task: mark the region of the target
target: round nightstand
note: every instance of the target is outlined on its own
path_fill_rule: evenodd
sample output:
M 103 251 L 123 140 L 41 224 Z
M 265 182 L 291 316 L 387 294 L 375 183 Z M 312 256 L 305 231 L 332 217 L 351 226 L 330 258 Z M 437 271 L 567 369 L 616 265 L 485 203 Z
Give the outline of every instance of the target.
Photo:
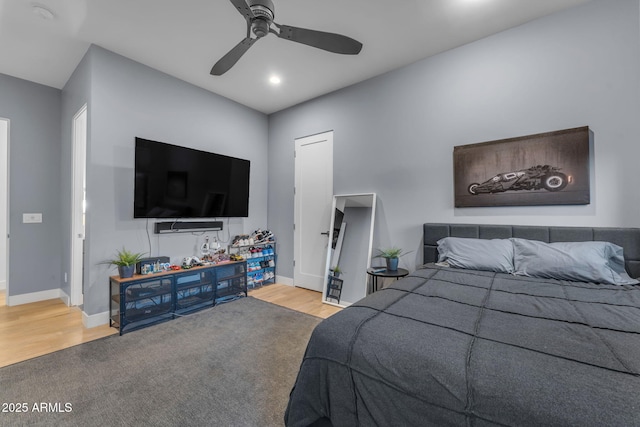
M 378 291 L 378 278 L 394 278 L 397 280 L 408 275 L 409 271 L 403 268 L 399 268 L 393 271 L 387 270 L 383 267 L 372 267 L 367 269 L 367 273 L 370 279 L 370 285 L 371 293 Z

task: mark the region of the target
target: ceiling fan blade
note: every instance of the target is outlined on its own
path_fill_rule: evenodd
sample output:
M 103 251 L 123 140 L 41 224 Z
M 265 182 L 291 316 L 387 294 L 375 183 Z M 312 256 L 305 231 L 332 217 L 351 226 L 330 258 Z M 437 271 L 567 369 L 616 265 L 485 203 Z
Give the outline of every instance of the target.
M 253 13 L 248 5 L 245 0 L 230 0 L 231 2 L 234 6 L 248 21 L 254 18 L 255 17 Z
M 359 53 L 362 48 L 362 43 L 343 35 L 295 27 L 285 25 L 281 25 L 274 23 L 279 30 L 278 37 L 304 44 L 335 53 L 344 54 L 349 54 L 354 55 Z
M 247 37 L 239 43 L 226 54 L 215 64 L 211 70 L 210 74 L 212 75 L 219 76 L 223 74 L 233 67 L 236 63 L 246 52 L 258 39 L 257 38 L 253 39 Z

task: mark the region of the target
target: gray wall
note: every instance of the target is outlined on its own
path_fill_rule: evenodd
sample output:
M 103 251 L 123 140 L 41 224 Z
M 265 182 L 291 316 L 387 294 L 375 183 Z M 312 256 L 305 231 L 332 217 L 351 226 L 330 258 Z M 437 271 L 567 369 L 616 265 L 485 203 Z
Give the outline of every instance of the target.
M 600 0 L 553 15 L 418 62 L 401 69 L 272 115 L 269 120 L 269 226 L 279 238 L 279 275 L 293 277 L 293 194 L 294 170 L 293 147 L 295 138 L 334 129 L 334 194 L 375 192 L 378 196 L 374 247 L 396 245 L 415 252 L 402 258 L 400 265 L 412 269 L 421 262 L 421 224 L 425 222 L 454 222 L 612 226 L 640 226 L 640 194 L 637 190 L 637 160 L 640 156 L 636 123 L 640 114 L 639 0 Z M 594 134 L 591 205 L 454 209 L 453 204 L 453 146 L 468 144 L 576 127 L 589 125 Z
M 60 229 L 61 218 L 60 209 L 60 176 L 61 122 L 60 109 L 61 91 L 56 89 L 0 74 L 0 117 L 10 118 L 9 195 L 10 210 L 9 229 L 10 237 L 9 256 L 8 297 L 60 288 L 61 270 L 60 245 L 62 237 Z M 43 213 L 43 222 L 39 224 L 22 224 L 22 213 Z
M 85 268 L 88 272 L 88 279 L 85 283 L 84 311 L 90 315 L 108 311 L 108 276 L 116 273 L 113 268 L 99 264 L 124 246 L 130 250 L 170 256 L 173 262 L 180 262 L 183 256 L 198 254 L 198 248 L 204 240 L 202 233 L 192 234 L 153 235 L 153 220 L 133 220 L 134 140 L 136 136 L 251 160 L 250 218 L 225 220 L 225 230 L 217 236 L 226 243 L 232 235 L 266 227 L 267 221 L 267 149 L 268 121 L 265 115 L 96 46 L 90 49 L 90 97 L 89 112 L 90 128 L 87 171 L 87 198 L 88 205 Z M 205 233 L 212 237 L 217 233 Z

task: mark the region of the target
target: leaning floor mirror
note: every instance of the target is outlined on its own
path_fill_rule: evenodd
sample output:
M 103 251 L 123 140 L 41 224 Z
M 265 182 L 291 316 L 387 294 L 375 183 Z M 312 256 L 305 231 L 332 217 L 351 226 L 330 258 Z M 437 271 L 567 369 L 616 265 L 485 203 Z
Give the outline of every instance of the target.
M 376 204 L 376 193 L 364 193 L 360 194 L 337 195 L 333 197 L 332 215 L 329 233 L 330 238 L 327 250 L 326 273 L 323 292 L 323 303 L 345 307 L 367 296 L 367 270 L 371 262 Z

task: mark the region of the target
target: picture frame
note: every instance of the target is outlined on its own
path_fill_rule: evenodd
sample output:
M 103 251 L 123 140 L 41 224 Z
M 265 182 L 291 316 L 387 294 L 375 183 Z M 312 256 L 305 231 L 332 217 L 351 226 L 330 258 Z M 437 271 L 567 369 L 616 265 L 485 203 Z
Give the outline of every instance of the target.
M 454 196 L 456 208 L 472 207 L 521 206 L 546 205 L 581 205 L 590 203 L 590 174 L 589 169 L 591 132 L 588 126 L 454 147 Z

